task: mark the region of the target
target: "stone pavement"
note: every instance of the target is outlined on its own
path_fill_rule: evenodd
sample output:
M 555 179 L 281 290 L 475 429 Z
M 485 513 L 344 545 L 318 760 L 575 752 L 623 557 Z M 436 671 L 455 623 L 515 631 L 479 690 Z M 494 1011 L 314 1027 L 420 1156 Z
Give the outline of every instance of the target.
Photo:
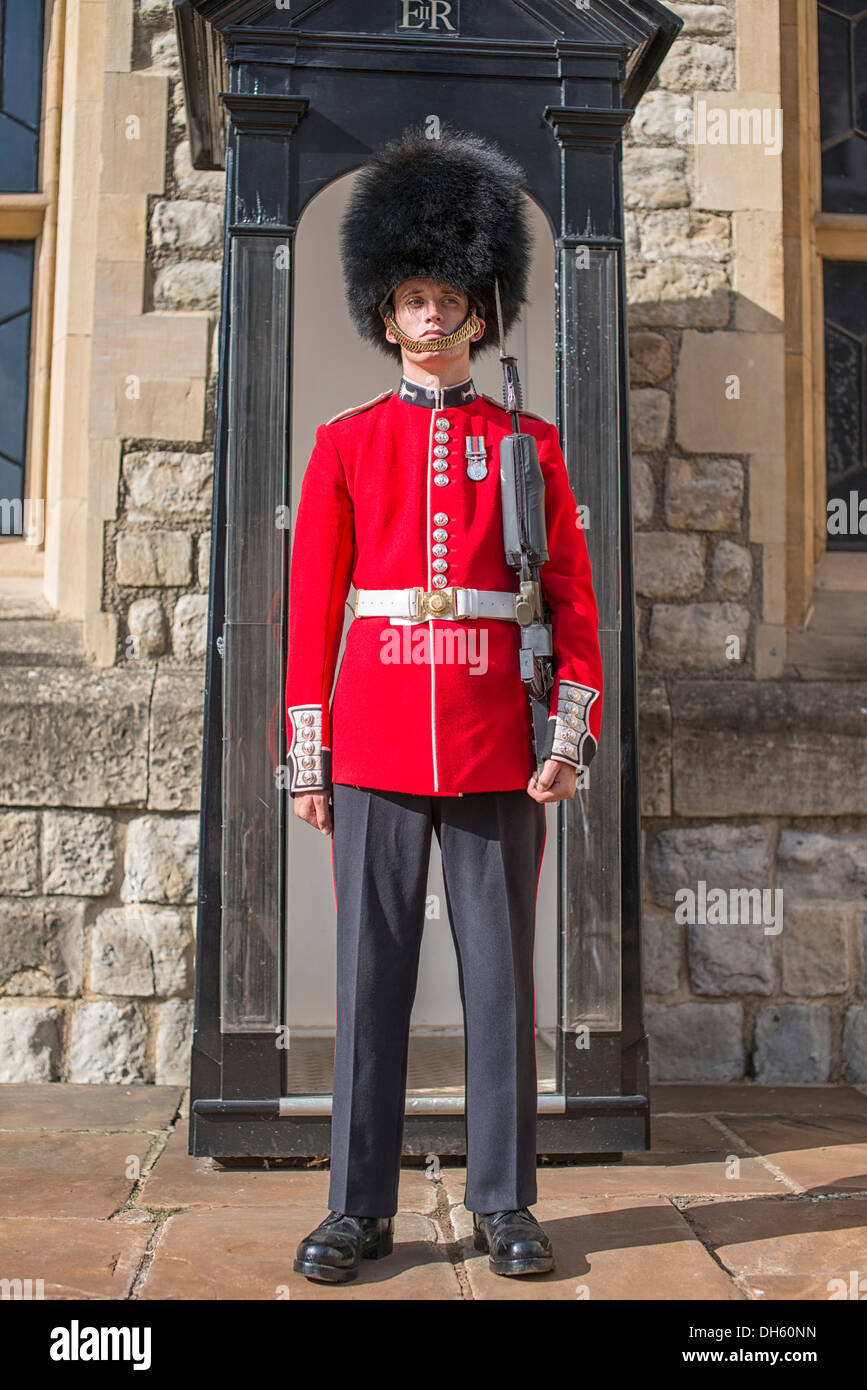
M 291 1272 L 295 1245 L 327 1213 L 327 1163 L 307 1168 L 226 1167 L 187 1155 L 187 1094 L 181 1087 L 53 1084 L 0 1085 L 0 1279 L 43 1279 L 46 1299 L 451 1300 L 828 1300 L 830 1279 L 867 1289 L 867 1086 L 659 1085 L 651 1087 L 653 1151 L 627 1153 L 620 1162 L 560 1165 L 540 1159 L 537 1216 L 552 1238 L 558 1267 L 549 1275 L 507 1280 L 489 1273 L 487 1256 L 472 1250 L 471 1217 L 462 1205 L 465 1169 L 444 1165 L 433 1180 L 420 1168 L 403 1168 L 393 1256 L 381 1262 L 365 1261 L 357 1282 L 340 1288 L 315 1284 Z

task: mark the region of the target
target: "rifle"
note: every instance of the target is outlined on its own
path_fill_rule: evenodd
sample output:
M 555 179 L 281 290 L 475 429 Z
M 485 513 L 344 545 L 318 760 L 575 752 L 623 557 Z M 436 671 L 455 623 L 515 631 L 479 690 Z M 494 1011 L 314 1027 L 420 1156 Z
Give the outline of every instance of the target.
M 498 282 L 495 278 L 495 294 L 500 347 L 500 356 L 504 377 L 504 407 L 511 413 L 513 433 L 503 440 L 500 449 L 500 473 L 504 546 L 507 563 L 519 574 L 519 590 L 516 596 L 516 617 L 520 627 L 521 641 L 519 656 L 521 678 L 529 695 L 538 776 L 552 749 L 554 722 L 549 723 L 548 694 L 554 683 L 552 631 L 549 606 L 543 597 L 539 575 L 541 567 L 549 558 L 544 503 L 545 486 L 535 438 L 520 431 L 519 412 L 523 403 L 516 359 L 506 353 Z

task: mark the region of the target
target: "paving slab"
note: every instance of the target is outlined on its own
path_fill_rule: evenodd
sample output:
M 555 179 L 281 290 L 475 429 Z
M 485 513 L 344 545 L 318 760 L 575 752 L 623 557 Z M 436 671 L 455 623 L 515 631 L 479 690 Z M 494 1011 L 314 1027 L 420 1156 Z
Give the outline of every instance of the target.
M 48 1130 L 53 1131 L 157 1130 L 169 1128 L 184 1095 L 184 1088 L 176 1086 L 86 1084 L 85 1083 L 0 1083 L 0 1130 Z
M 461 1286 L 445 1245 L 439 1241 L 435 1223 L 417 1213 L 400 1211 L 395 1219 L 395 1243 L 392 1255 L 381 1260 L 363 1260 L 357 1280 L 339 1287 L 313 1282 L 291 1270 L 298 1242 L 319 1224 L 324 1214 L 321 1204 L 265 1207 L 222 1207 L 189 1211 L 167 1218 L 146 1280 L 138 1295 L 143 1299 L 270 1300 L 328 1301 L 411 1300 L 445 1300 L 462 1298 Z
M 790 1190 L 785 1181 L 767 1168 L 760 1159 L 741 1156 L 735 1149 L 722 1147 L 716 1157 L 704 1152 L 648 1157 L 634 1163 L 607 1164 L 545 1170 L 545 1179 L 537 1178 L 539 1196 L 561 1197 L 565 1200 L 594 1196 L 662 1195 L 667 1197 L 730 1196 L 734 1193 L 772 1194 Z M 739 1160 L 736 1165 L 731 1162 L 732 1156 Z
M 320 1215 L 314 1225 L 328 1213 L 327 1200 L 330 1176 L 326 1169 L 277 1168 L 268 1170 L 257 1168 L 222 1168 L 211 1158 L 197 1158 L 187 1152 L 186 1128 L 178 1127 L 172 1134 L 142 1188 L 139 1204 L 165 1209 L 226 1206 L 310 1206 L 318 1204 Z M 423 1213 L 433 1212 L 436 1205 L 436 1186 L 422 1170 L 402 1169 L 400 1180 L 399 1201 L 403 1208 Z
M 126 1130 L 109 1134 L 66 1132 L 0 1132 L 0 1216 L 109 1217 L 126 1202 L 156 1140 L 154 1135 Z
M 750 1119 L 731 1117 L 730 1126 L 751 1148 L 764 1155 L 797 1186 L 812 1193 L 867 1193 L 867 1119 L 851 1116 L 840 1116 L 821 1121 L 801 1121 L 794 1119 Z
M 743 1294 L 690 1230 L 679 1211 L 664 1198 L 644 1197 L 636 1199 L 615 1197 L 564 1201 L 544 1198 L 532 1211 L 551 1239 L 556 1265 L 551 1274 L 505 1277 L 491 1273 L 488 1254 L 474 1250 L 472 1242 L 472 1216 L 461 1204 L 452 1209 L 452 1221 L 460 1246 L 473 1299 L 488 1300 L 611 1300 L 722 1301 L 743 1300 Z
M 127 1299 L 152 1230 L 150 1225 L 131 1225 L 99 1220 L 20 1217 L 0 1220 L 0 1277 L 43 1279 L 45 1299 Z
M 828 1281 L 834 1279 L 849 1282 L 853 1270 L 867 1277 L 867 1199 L 791 1197 L 777 1200 L 759 1199 L 730 1203 L 692 1203 L 684 1215 L 698 1236 L 712 1247 L 721 1263 L 748 1286 L 753 1297 L 829 1299 Z
M 867 1094 L 860 1088 L 844 1085 L 792 1085 L 759 1086 L 748 1083 L 657 1083 L 650 1086 L 651 1126 L 655 1117 L 667 1113 L 696 1114 L 714 1114 L 807 1115 L 867 1115 Z

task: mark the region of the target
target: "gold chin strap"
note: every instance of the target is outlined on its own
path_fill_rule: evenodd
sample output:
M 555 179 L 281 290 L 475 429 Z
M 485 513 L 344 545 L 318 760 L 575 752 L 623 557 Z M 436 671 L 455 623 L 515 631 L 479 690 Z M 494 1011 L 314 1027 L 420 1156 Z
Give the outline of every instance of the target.
M 391 331 L 400 346 L 407 350 L 415 352 L 444 351 L 462 343 L 479 331 L 482 326 L 473 309 L 462 325 L 448 336 L 438 339 L 421 339 L 413 340 L 402 332 L 391 313 L 386 317 L 386 325 Z

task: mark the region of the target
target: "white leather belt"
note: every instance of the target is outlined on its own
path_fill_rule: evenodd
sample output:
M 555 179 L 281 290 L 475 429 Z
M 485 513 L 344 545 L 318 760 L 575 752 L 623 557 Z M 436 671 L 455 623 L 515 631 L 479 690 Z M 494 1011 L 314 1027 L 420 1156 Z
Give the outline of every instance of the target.
M 389 590 L 358 590 L 354 610 L 356 617 L 387 616 L 410 622 L 426 621 L 430 618 L 457 620 L 469 618 L 491 618 L 516 621 L 516 592 L 488 591 L 456 586 L 426 591 L 420 585 L 409 588 Z

